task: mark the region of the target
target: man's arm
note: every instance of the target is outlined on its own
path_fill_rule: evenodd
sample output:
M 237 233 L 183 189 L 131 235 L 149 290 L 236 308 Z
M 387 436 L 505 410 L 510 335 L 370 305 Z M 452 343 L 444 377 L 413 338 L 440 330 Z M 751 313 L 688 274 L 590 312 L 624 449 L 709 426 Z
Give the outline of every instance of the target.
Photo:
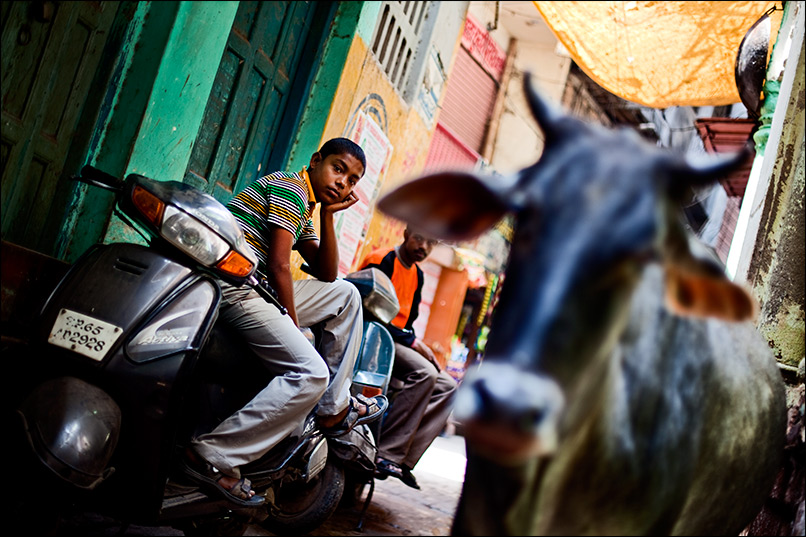
M 431 348 L 419 339 L 415 339 L 411 349 L 415 350 L 428 360 L 435 366 L 438 371 L 442 370 L 441 366 L 435 356 Z
M 413 324 L 419 315 L 419 306 L 421 302 L 422 294 L 422 290 L 424 283 L 424 272 L 417 266 L 417 271 L 418 283 L 412 303 L 412 310 L 410 314 L 408 323 L 411 327 L 413 333 Z M 442 369 L 431 348 L 418 338 L 415 339 L 410 346 L 431 362 L 439 372 Z

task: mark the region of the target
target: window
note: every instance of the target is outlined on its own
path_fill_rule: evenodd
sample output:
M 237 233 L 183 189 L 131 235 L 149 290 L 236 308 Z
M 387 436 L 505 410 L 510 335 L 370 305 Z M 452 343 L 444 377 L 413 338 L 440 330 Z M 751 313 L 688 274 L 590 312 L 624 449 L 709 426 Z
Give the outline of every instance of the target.
M 439 2 L 409 1 L 385 1 L 382 6 L 372 45 L 372 51 L 392 84 L 405 99 L 410 101 L 413 93 L 412 75 L 420 72 L 414 67 L 423 61 L 421 50 L 426 51 L 431 31 L 430 18 L 432 22 Z

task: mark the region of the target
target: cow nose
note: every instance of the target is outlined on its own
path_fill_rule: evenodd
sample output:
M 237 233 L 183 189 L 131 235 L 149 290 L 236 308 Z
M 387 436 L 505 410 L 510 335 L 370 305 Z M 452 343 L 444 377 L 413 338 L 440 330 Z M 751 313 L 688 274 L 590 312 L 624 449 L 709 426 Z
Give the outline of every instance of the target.
M 559 420 L 564 404 L 564 398 L 561 389 L 555 381 L 548 377 L 527 371 L 507 363 L 485 361 L 481 366 L 467 374 L 458 392 L 454 412 L 455 418 L 466 425 L 472 434 L 468 435 L 468 441 L 484 444 L 484 450 L 492 457 L 512 458 L 514 452 L 521 456 L 548 455 L 557 447 Z
M 497 419 L 502 419 L 506 422 L 510 422 L 520 432 L 529 433 L 537 428 L 547 412 L 544 406 L 530 405 L 530 401 L 519 398 L 520 386 L 513 386 L 509 383 L 501 382 L 499 378 L 482 377 L 478 379 L 473 386 L 479 403 L 476 417 L 484 421 L 493 421 Z

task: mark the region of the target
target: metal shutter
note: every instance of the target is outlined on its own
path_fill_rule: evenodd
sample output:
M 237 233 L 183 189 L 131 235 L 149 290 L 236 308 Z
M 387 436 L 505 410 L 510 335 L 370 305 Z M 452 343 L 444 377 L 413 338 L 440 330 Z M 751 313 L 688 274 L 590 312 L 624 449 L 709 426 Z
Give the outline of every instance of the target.
M 477 161 L 481 158 L 479 154 L 460 140 L 457 135 L 443 124 L 438 123 L 431 142 L 427 159 L 424 168 L 424 173 L 431 173 L 445 169 L 455 169 L 472 170 L 476 165 Z
M 464 143 L 478 153 L 482 151 L 487 125 L 493 109 L 497 93 L 497 84 L 491 77 L 470 55 L 465 48 L 461 47 L 459 51 L 448 83 L 438 122 L 442 123 L 455 133 Z

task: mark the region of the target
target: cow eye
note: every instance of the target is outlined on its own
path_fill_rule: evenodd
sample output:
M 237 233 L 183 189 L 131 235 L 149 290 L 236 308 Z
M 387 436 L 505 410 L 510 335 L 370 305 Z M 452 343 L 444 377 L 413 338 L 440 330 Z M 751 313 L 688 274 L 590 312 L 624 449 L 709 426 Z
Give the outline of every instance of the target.
M 540 225 L 540 211 L 536 208 L 528 208 L 518 213 L 517 217 L 517 221 L 514 227 L 517 230 L 512 242 L 516 242 L 525 249 L 530 250 L 534 247 Z
M 638 276 L 640 269 L 643 263 L 637 262 L 634 257 L 626 256 L 610 264 L 603 270 L 594 271 L 591 283 L 593 289 L 599 291 L 618 287 L 622 283 Z
M 633 257 L 638 263 L 644 264 L 659 261 L 661 257 L 659 251 L 653 247 L 649 247 L 636 252 Z

